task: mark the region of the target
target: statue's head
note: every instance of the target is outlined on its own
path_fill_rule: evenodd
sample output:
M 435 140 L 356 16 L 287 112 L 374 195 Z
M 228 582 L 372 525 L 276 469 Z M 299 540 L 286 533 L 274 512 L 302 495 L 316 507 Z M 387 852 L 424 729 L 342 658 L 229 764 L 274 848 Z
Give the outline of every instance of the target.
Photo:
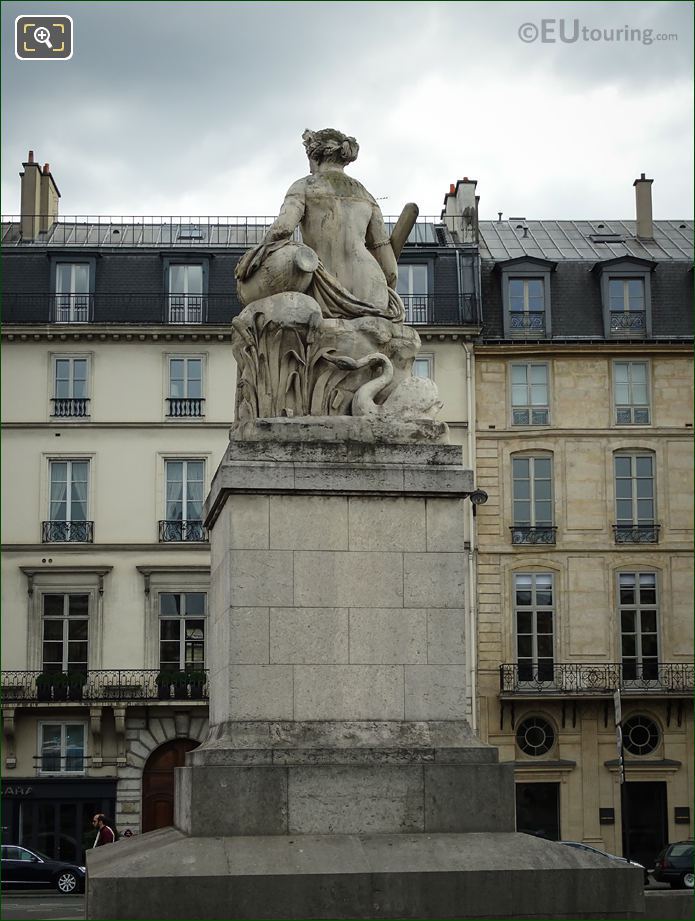
M 302 136 L 304 144 L 309 160 L 318 163 L 327 162 L 342 166 L 354 161 L 357 157 L 359 149 L 359 145 L 354 137 L 350 137 L 335 129 L 328 128 L 316 131 L 305 130 Z

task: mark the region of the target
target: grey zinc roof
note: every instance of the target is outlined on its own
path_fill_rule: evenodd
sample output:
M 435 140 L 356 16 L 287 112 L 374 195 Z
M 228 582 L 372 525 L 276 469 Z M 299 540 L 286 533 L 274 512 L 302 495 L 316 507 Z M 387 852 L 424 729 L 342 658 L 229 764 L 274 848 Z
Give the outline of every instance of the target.
M 533 256 L 555 261 L 566 260 L 580 260 L 599 261 L 626 256 L 660 261 L 693 259 L 693 221 L 654 221 L 654 241 L 637 240 L 635 221 L 609 220 L 584 221 L 507 219 L 500 221 L 479 221 L 481 258 L 501 261 L 526 256 Z

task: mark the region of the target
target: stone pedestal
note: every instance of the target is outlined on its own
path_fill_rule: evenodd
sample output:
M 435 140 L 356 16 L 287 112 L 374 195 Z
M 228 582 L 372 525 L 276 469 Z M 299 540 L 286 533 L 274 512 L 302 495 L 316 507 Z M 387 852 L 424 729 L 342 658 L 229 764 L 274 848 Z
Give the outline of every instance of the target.
M 471 709 L 465 654 L 475 639 L 466 635 L 469 585 L 463 502 L 473 489 L 472 474 L 460 465 L 460 448 L 447 445 L 388 445 L 366 439 L 361 419 L 360 441 L 336 440 L 336 426 L 316 424 L 313 441 L 291 437 L 308 424 L 300 419 L 256 423 L 253 441 L 233 441 L 215 477 L 207 505 L 213 557 L 209 611 L 210 736 L 177 773 L 176 830 L 154 833 L 89 858 L 88 909 L 89 918 L 405 918 L 638 917 L 642 872 L 515 833 L 513 765 L 498 763 L 497 750 L 480 742 L 467 722 Z

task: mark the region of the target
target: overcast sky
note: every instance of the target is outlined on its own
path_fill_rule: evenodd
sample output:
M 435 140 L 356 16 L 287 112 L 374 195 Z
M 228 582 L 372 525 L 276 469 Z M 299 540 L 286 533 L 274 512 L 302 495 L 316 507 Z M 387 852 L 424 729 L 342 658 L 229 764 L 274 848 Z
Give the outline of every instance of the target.
M 61 214 L 253 215 L 276 214 L 288 185 L 308 171 L 300 136 L 305 128 L 335 127 L 357 138 L 361 148 L 358 160 L 348 168 L 380 200 L 384 213 L 397 215 L 406 201 L 418 202 L 422 214 L 438 214 L 450 183 L 464 176 L 477 179 L 482 218 L 496 218 L 497 212 L 530 218 L 633 218 L 633 181 L 642 171 L 654 180 L 654 211 L 657 218 L 692 218 L 693 5 L 681 2 L 552 3 L 418 2 L 40 2 L 2 2 L 2 211 L 19 211 L 19 171 L 30 147 L 42 163 L 48 161 L 61 193 Z M 26 14 L 70 14 L 74 21 L 74 55 L 70 61 L 18 61 L 14 54 L 14 17 Z M 581 29 L 634 29 L 630 40 L 594 36 Z M 544 19 L 549 41 L 531 40 Z M 575 43 L 560 40 L 561 19 L 567 39 L 574 36 L 576 18 L 580 32 Z

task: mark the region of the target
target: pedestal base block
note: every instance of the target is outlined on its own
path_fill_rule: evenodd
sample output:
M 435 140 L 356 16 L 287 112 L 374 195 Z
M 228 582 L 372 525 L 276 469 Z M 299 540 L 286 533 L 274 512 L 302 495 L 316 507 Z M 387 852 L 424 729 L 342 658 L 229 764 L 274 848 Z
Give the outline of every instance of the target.
M 86 916 L 90 919 L 356 919 L 629 919 L 645 917 L 642 871 L 551 842 L 516 833 L 361 835 L 191 838 L 172 828 L 88 852 L 89 885 Z

